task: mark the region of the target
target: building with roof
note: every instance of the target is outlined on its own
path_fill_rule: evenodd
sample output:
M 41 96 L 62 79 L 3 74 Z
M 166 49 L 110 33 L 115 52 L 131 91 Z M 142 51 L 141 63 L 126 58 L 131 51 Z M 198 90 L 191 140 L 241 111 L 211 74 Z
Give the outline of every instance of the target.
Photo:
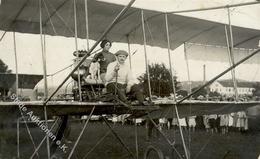
M 234 96 L 235 94 L 235 92 L 232 79 L 228 79 L 226 80 L 219 80 L 212 83 L 209 87 L 210 92 L 217 92 L 222 95 L 229 96 L 227 97 Z M 255 82 L 251 82 L 243 80 L 237 79 L 237 85 L 238 95 L 252 95 L 254 89 Z M 191 88 L 196 88 L 202 85 L 207 81 L 195 81 L 187 82 L 189 81 L 184 81 L 180 83 L 182 84 L 182 90 L 189 91 L 190 86 L 189 86 L 191 83 Z
M 230 79 L 226 80 L 221 80 L 213 82 L 209 87 L 211 92 L 217 92 L 221 94 L 221 95 L 232 96 L 236 93 L 235 92 L 233 83 L 234 82 Z M 237 87 L 238 95 L 252 95 L 254 88 L 254 82 L 250 82 L 241 80 L 237 80 Z

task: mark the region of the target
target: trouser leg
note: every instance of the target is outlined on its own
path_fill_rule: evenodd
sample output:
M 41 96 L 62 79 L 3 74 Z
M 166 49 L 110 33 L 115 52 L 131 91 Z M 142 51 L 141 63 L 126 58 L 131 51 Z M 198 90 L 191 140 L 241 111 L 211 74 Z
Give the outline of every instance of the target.
M 144 89 L 140 86 L 141 85 L 135 84 L 131 87 L 130 93 L 133 94 L 136 99 L 141 103 L 144 101 L 143 90 Z
M 110 93 L 117 94 L 119 99 L 122 101 L 125 101 L 123 102 L 127 101 L 127 98 L 125 92 L 125 85 L 124 85 L 117 83 L 118 84 L 114 83 L 110 83 L 106 85 L 107 89 L 107 92 Z

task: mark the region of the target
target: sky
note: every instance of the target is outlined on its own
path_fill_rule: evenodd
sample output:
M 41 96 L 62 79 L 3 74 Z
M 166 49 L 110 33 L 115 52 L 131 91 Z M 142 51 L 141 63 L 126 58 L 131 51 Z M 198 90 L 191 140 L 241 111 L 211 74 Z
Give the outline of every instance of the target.
M 24 34 L 16 33 L 16 39 L 18 59 L 18 73 L 35 74 L 43 74 L 43 69 L 41 56 L 40 37 L 41 36 L 37 35 Z M 47 68 L 47 74 L 52 74 L 72 64 L 73 62 L 73 57 L 72 53 L 75 49 L 75 42 L 74 38 L 67 38 L 55 36 L 46 36 Z M 134 5 L 136 7 L 142 7 L 148 9 L 163 11 L 172 11 L 219 6 L 227 4 L 242 3 L 250 1 L 248 0 L 167 0 L 149 0 L 149 5 L 147 5 L 147 0 L 137 0 Z M 260 13 L 260 5 L 258 5 L 236 8 L 231 10 L 232 18 L 232 24 L 239 26 L 256 29 L 260 29 L 260 23 L 259 19 Z M 218 62 L 212 62 L 200 60 L 188 60 L 190 76 L 190 80 L 203 80 L 203 65 L 206 65 L 206 79 L 209 80 L 226 69 L 229 65 L 228 63 Z M 172 52 L 172 64 L 176 74 L 181 81 L 188 81 L 188 70 L 184 55 L 184 47 L 181 46 Z M 15 72 L 13 37 L 13 33 L 7 33 L 3 40 L 0 43 L 0 58 Z M 236 71 L 237 78 L 253 81 L 260 81 L 260 66 L 255 64 L 242 64 Z M 145 72 L 144 51 L 144 47 L 140 45 L 131 45 L 131 49 L 136 52 L 132 59 L 132 69 L 135 75 L 138 76 Z M 227 22 L 227 14 L 225 10 L 220 10 L 216 11 L 212 11 L 191 13 L 186 13 L 182 15 L 195 17 L 224 23 Z M 147 49 L 149 63 L 163 63 L 169 68 L 169 64 L 167 50 L 161 48 L 148 46 Z M 122 43 L 113 43 L 111 50 L 113 53 L 120 49 L 124 49 L 127 50 L 127 45 Z M 79 49 L 86 49 L 86 40 L 78 39 L 78 45 Z M 128 3 L 128 0 L 108 0 L 120 4 Z M 70 68 L 63 72 L 65 74 L 69 73 Z M 222 78 L 230 78 L 230 74 L 228 74 Z M 94 44 L 94 41 L 90 40 L 90 46 Z M 0 35 L 2 35 L 3 31 L 0 31 Z

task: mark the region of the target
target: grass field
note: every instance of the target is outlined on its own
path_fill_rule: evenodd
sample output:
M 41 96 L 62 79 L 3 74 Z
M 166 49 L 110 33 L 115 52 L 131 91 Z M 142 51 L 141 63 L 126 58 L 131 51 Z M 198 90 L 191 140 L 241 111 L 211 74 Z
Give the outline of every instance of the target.
M 205 130 L 199 130 L 190 133 L 186 131 L 184 133 L 186 143 L 191 153 L 191 158 L 194 159 L 256 159 L 260 152 L 260 135 L 259 131 L 250 131 L 246 133 L 234 132 L 224 135 L 217 133 L 213 134 L 204 132 Z M 88 126 L 74 153 L 72 158 L 80 159 L 85 157 L 89 159 L 125 159 L 132 158 L 129 154 L 118 141 L 103 122 L 91 122 Z M 137 130 L 138 138 L 137 137 L 139 152 L 138 150 L 139 159 L 143 159 L 144 152 L 148 145 L 152 145 L 159 149 L 163 152 L 165 158 L 179 158 L 172 150 L 162 136 L 156 137 L 155 133 L 150 141 L 146 141 L 146 133 L 145 126 L 137 126 Z M 0 159 L 12 159 L 17 157 L 16 127 L 10 126 L 0 130 L 1 141 L 0 148 Z M 112 124 L 111 125 L 134 155 L 136 155 L 135 136 L 135 126 L 130 125 Z M 33 147 L 25 127 L 21 124 L 20 133 L 20 158 L 28 159 L 33 152 Z M 72 122 L 70 128 L 70 134 L 67 138 L 73 142 L 65 142 L 68 147 L 67 153 L 62 152 L 59 148 L 56 152 L 58 158 L 67 158 L 72 147 L 83 126 L 83 124 L 79 122 Z M 178 152 L 184 156 L 184 152 L 180 138 L 179 130 L 173 129 L 168 130 L 164 129 L 164 132 L 171 141 L 175 140 L 175 146 Z M 44 133 L 37 127 L 31 127 L 30 130 L 37 146 L 44 136 Z M 40 158 L 47 158 L 46 144 L 45 143 L 39 151 Z M 96 147 L 93 151 L 89 152 L 94 146 Z M 101 138 L 105 138 L 101 142 Z

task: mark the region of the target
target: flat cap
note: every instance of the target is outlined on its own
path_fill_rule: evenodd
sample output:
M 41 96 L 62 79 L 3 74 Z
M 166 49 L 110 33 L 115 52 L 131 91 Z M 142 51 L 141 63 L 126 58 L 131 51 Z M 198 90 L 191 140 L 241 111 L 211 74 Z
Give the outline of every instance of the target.
M 128 54 L 127 52 L 123 50 L 120 50 L 116 52 L 115 55 L 116 56 L 121 55 L 125 55 L 127 58 Z

